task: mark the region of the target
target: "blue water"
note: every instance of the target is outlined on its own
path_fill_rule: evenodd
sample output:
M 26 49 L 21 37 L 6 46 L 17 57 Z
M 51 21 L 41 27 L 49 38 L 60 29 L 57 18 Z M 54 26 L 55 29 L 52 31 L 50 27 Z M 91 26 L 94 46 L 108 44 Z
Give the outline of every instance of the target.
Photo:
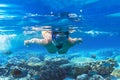
M 11 76 L 11 74 L 8 69 L 12 70 L 12 65 L 13 69 L 20 66 L 16 66 L 17 64 L 24 63 L 24 61 L 19 61 L 25 59 L 26 63 L 33 59 L 33 62 L 41 62 L 47 59 L 58 58 L 59 60 L 59 57 L 66 58 L 70 61 L 75 63 L 76 62 L 80 63 L 78 62 L 93 60 L 104 60 L 110 58 L 112 58 L 117 61 L 116 68 L 120 68 L 120 36 L 120 0 L 0 0 L 0 69 L 4 69 L 1 71 L 0 78 L 2 80 L 1 76 L 6 77 L 6 78 Z M 26 40 L 34 38 L 42 38 L 41 33 L 40 31 L 36 31 L 36 32 L 31 29 L 34 27 L 40 28 L 44 26 L 61 27 L 67 29 L 65 28 L 70 28 L 74 30 L 76 32 L 71 33 L 69 37 L 76 38 L 82 38 L 83 40 L 82 44 L 77 44 L 69 49 L 67 53 L 65 54 L 57 54 L 59 53 L 52 54 L 48 52 L 44 46 L 40 45 L 33 44 L 28 47 L 24 46 L 24 40 Z M 68 13 L 73 14 L 78 17 L 75 18 L 79 21 L 76 21 L 65 16 Z M 5 68 L 1 68 L 1 64 L 3 67 L 7 65 L 8 63 L 12 63 L 13 65 L 10 64 L 10 67 Z M 106 63 L 102 65 L 107 67 L 111 65 L 112 64 Z M 71 78 L 67 77 L 66 76 L 65 80 L 72 80 Z M 8 71 L 9 73 L 5 73 L 4 70 Z M 27 75 L 27 72 L 23 74 Z M 24 66 L 23 64 L 19 67 Z M 26 65 L 24 68 L 27 69 Z M 34 76 L 37 77 L 41 77 L 39 76 Z
M 35 37 L 41 38 L 40 33 L 38 32 L 31 34 L 25 34 L 25 32 L 30 31 L 33 26 L 41 27 L 42 26 L 59 26 L 68 27 L 70 24 L 73 28 L 76 27 L 76 32 L 75 32 L 69 35 L 74 38 L 76 37 L 79 38 L 79 37 L 83 38 L 83 43 L 79 45 L 79 44 L 76 45 L 70 49 L 66 55 L 68 55 L 76 53 L 80 53 L 85 51 L 84 56 L 85 55 L 89 54 L 89 50 L 90 51 L 97 54 L 97 52 L 103 51 L 103 52 L 108 50 L 109 51 L 113 52 L 116 50 L 120 51 L 119 50 L 120 46 L 120 23 L 119 25 L 120 19 L 120 1 L 118 0 L 51 0 L 23 0 L 0 0 L 0 46 L 1 44 L 0 50 L 1 56 L 7 56 L 5 55 L 7 54 L 4 55 L 5 51 L 10 51 L 13 53 L 9 55 L 11 56 L 21 55 L 25 57 L 27 53 L 34 54 L 45 54 L 50 55 L 43 46 L 33 45 L 28 48 L 27 47 L 23 45 L 25 40 Z M 58 19 L 59 14 L 66 12 L 67 12 L 76 14 L 80 20 L 79 22 L 66 21 L 62 21 L 62 18 Z M 108 55 L 105 56 L 112 56 L 112 54 Z

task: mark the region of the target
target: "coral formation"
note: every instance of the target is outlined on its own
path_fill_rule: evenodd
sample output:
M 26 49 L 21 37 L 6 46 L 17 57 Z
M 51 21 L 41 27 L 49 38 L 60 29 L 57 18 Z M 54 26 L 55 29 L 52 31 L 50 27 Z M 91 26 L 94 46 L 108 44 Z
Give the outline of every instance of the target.
M 2 65 L 0 68 L 0 76 L 7 77 L 10 79 L 10 78 L 14 80 L 18 79 L 18 78 L 23 80 L 27 79 L 34 80 L 63 80 L 68 78 L 66 77 L 70 77 L 71 79 L 80 80 L 102 80 L 106 79 L 107 80 L 111 79 L 110 73 L 111 74 L 114 69 L 114 67 L 116 63 L 117 62 L 112 59 L 102 60 L 98 61 L 82 62 L 83 63 L 77 62 L 79 63 L 75 62 L 75 63 L 70 61 L 66 58 L 53 58 L 46 60 L 41 61 L 40 59 L 35 57 L 31 57 L 30 59 L 25 61 L 21 60 L 16 59 L 18 58 L 10 59 L 7 64 L 3 67 Z M 19 60 L 15 62 L 14 60 Z M 77 60 L 79 60 L 78 58 Z M 13 61 L 13 64 L 12 62 Z
M 110 74 L 118 78 L 120 78 L 120 69 L 117 69 L 113 70 L 114 71 Z
M 103 60 L 94 62 L 90 62 L 80 63 L 74 65 L 71 71 L 72 75 L 72 76 L 77 77 L 79 75 L 83 74 L 83 73 L 91 75 L 100 74 L 98 75 L 106 76 L 110 75 L 114 69 L 114 67 L 116 63 L 117 62 L 112 59 L 106 59 L 108 60 Z

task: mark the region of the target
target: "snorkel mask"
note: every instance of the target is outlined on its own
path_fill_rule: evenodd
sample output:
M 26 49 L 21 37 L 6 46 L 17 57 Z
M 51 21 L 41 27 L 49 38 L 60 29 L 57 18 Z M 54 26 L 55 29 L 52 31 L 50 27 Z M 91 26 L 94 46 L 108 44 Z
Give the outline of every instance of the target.
M 63 45 L 65 41 L 67 41 L 69 36 L 69 32 L 67 31 L 63 31 L 59 28 L 56 28 L 52 30 L 52 38 L 53 42 L 57 45 Z

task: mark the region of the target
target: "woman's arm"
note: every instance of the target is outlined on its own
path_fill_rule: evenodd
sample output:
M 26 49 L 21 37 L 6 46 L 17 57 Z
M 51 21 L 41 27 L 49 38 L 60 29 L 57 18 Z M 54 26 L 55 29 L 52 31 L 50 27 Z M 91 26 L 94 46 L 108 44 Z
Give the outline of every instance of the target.
M 76 43 L 80 44 L 82 42 L 82 38 L 69 38 L 69 41 L 73 44 L 78 44 Z
M 31 44 L 39 44 L 43 45 L 46 44 L 46 40 L 44 39 L 33 38 L 29 40 L 25 40 L 24 43 L 24 45 L 27 46 Z

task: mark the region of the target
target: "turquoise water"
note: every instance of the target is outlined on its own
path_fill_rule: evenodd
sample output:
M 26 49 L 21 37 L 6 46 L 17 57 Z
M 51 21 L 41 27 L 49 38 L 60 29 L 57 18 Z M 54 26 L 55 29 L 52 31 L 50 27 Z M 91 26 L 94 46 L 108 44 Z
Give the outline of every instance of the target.
M 29 0 L 31 1 L 23 0 L 15 0 L 17 1 L 11 0 L 1 0 L 0 3 L 0 64 L 2 65 L 6 65 L 9 59 L 13 59 L 14 58 L 27 60 L 32 57 L 36 57 L 42 60 L 46 58 L 52 58 L 61 57 L 71 59 L 75 59 L 83 57 L 88 58 L 94 58 L 95 56 L 95 60 L 104 60 L 108 58 L 112 58 L 118 61 L 118 65 L 120 61 L 120 55 L 119 57 L 120 51 L 120 23 L 119 25 L 120 19 L 120 1 L 118 0 L 65 0 L 64 1 L 60 0 L 52 0 L 54 1 L 48 0 Z M 44 46 L 34 44 L 28 47 L 24 46 L 24 40 L 27 40 L 33 38 L 42 38 L 41 33 L 42 32 L 36 31 L 36 32 L 32 30 L 33 26 L 39 28 L 43 26 L 48 26 L 68 28 L 71 28 L 75 31 L 69 35 L 73 38 L 82 38 L 83 40 L 82 44 L 77 44 L 71 48 L 70 48 L 66 54 L 57 54 L 59 53 L 51 54 L 49 53 Z M 75 15 L 78 21 L 72 20 L 67 17 L 65 17 L 66 13 L 70 13 Z M 59 16 L 62 14 L 62 17 Z

